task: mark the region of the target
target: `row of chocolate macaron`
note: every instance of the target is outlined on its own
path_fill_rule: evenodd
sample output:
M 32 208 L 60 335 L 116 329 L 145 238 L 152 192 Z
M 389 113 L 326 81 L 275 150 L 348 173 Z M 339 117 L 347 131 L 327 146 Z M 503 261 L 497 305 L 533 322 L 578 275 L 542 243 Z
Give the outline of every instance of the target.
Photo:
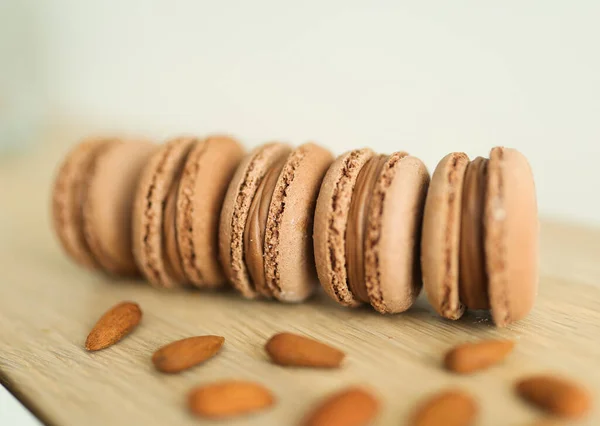
M 58 171 L 53 188 L 52 209 L 54 228 L 65 250 L 77 263 L 118 276 L 142 275 L 155 287 L 171 288 L 180 287 L 218 288 L 230 284 L 246 298 L 272 298 L 285 302 L 302 302 L 320 285 L 331 298 L 345 306 L 369 304 L 382 313 L 397 313 L 409 309 L 424 286 L 429 301 L 440 316 L 458 320 L 466 309 L 490 309 L 495 323 L 501 327 L 524 317 L 533 307 L 538 281 L 538 225 L 535 189 L 531 169 L 525 157 L 513 148 L 493 147 L 489 157 L 470 160 L 464 153 L 451 153 L 442 159 L 431 176 L 421 160 L 402 151 L 383 156 L 367 148 L 348 151 L 336 158 L 327 149 L 310 142 L 295 148 L 277 142 L 264 144 L 246 154 L 239 142 L 227 136 L 180 137 L 161 144 L 112 138 L 82 141 L 67 154 Z

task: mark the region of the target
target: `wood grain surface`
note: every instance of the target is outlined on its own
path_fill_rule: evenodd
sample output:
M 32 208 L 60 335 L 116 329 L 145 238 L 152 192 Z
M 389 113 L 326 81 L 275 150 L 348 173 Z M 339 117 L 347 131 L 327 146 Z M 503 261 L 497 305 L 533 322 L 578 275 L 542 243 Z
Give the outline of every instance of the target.
M 403 425 L 419 398 L 446 387 L 459 387 L 474 393 L 481 407 L 478 425 L 529 425 L 543 415 L 520 401 L 513 391 L 514 381 L 526 374 L 552 371 L 580 380 L 593 392 L 597 407 L 584 421 L 569 424 L 600 425 L 600 230 L 544 221 L 542 228 L 542 275 L 539 295 L 534 311 L 524 320 L 505 329 L 494 328 L 488 315 L 470 313 L 456 323 L 441 319 L 431 310 L 423 296 L 408 313 L 384 317 L 369 309 L 348 309 L 336 306 L 321 294 L 301 306 L 243 300 L 232 292 L 218 293 L 156 290 L 140 281 L 114 281 L 79 268 L 66 258 L 51 232 L 49 217 L 49 190 L 56 165 L 78 132 L 56 132 L 32 154 L 1 161 L 0 167 L 0 380 L 46 423 L 55 425 L 210 424 L 190 417 L 186 409 L 186 394 L 192 386 L 227 378 L 241 378 L 259 381 L 273 390 L 278 400 L 275 408 L 264 413 L 226 423 L 234 425 L 295 425 L 321 397 L 348 384 L 365 384 L 379 395 L 384 405 L 376 425 Z M 330 371 L 283 368 L 270 364 L 262 346 L 272 334 L 284 330 L 316 337 L 339 347 L 348 354 L 343 369 Z M 516 350 L 503 365 L 467 377 L 451 375 L 440 368 L 443 353 L 454 344 L 486 337 L 511 338 L 517 342 Z M 165 375 L 154 371 L 150 358 L 155 349 L 171 340 L 202 334 L 222 335 L 227 339 L 220 355 L 205 364 L 179 375 Z M 145 313 L 139 328 L 113 348 L 90 354 L 82 348 L 87 334 L 101 313 L 121 300 L 137 301 Z

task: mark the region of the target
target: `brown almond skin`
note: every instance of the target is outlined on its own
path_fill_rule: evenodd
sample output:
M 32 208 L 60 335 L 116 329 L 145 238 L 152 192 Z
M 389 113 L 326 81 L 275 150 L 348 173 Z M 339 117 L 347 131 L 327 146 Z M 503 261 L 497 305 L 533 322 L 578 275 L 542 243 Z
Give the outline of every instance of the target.
M 125 301 L 116 305 L 106 312 L 97 322 L 87 337 L 85 344 L 85 348 L 89 351 L 97 351 L 108 347 L 116 343 L 133 330 L 139 323 L 142 317 L 142 312 L 138 304 L 129 301 Z
M 275 335 L 266 343 L 265 348 L 272 361 L 276 364 L 284 366 L 308 367 L 319 368 L 339 368 L 345 356 L 343 352 L 326 344 L 319 341 L 302 336 L 290 333 L 280 333 Z
M 569 418 L 581 418 L 590 411 L 592 404 L 592 398 L 588 391 L 580 385 L 570 380 L 549 375 L 540 375 L 526 378 L 520 381 L 516 385 L 517 393 L 524 399 L 551 414 L 562 417 Z
M 445 355 L 444 364 L 447 369 L 456 373 L 467 374 L 487 368 L 501 362 L 514 348 L 514 342 L 507 340 L 486 340 L 481 342 L 460 344 L 452 349 Z
M 191 337 L 176 341 L 159 348 L 152 356 L 152 361 L 156 369 L 165 373 L 177 373 L 199 364 L 215 356 L 221 348 L 225 340 L 224 337 L 211 335 Z
M 255 412 L 268 408 L 274 404 L 275 398 L 269 390 L 260 384 L 252 382 L 231 380 L 219 382 L 208 385 L 195 388 L 190 392 L 188 399 L 189 408 L 196 416 L 205 418 L 220 419 L 238 416 Z
M 478 411 L 478 406 L 474 399 L 468 394 L 460 390 L 446 390 L 430 397 L 418 406 L 412 418 L 410 425 L 415 426 L 437 426 L 441 425 L 448 426 L 466 426 L 473 425 L 476 419 Z
M 380 407 L 379 401 L 370 393 L 364 389 L 356 387 L 351 387 L 338 392 L 328 397 L 311 412 L 307 415 L 302 424 L 305 426 L 358 426 L 369 425 L 377 415 Z

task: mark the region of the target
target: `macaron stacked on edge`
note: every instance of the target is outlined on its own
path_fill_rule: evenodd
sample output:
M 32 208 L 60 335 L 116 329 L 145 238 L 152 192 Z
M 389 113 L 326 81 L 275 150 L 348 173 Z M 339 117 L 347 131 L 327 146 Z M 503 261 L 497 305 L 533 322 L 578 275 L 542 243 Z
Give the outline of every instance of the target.
M 268 143 L 253 150 L 241 164 L 230 184 L 221 215 L 220 230 L 220 242 L 221 260 L 234 287 L 246 298 L 267 297 L 286 302 L 299 302 L 309 297 L 317 283 L 312 246 L 312 237 L 314 210 L 321 181 L 333 158 L 330 152 L 312 143 L 304 144 L 293 150 L 283 143 Z
M 393 153 L 388 159 L 381 173 L 370 203 L 365 251 L 365 279 L 370 303 L 379 313 L 393 313 L 404 312 L 413 305 L 421 290 L 422 284 L 420 266 L 420 240 L 424 206 L 430 179 L 428 171 L 423 162 L 416 157 L 403 153 Z
M 219 228 L 219 248 L 221 263 L 225 271 L 226 276 L 235 289 L 247 298 L 257 298 L 260 294 L 254 286 L 244 259 L 244 233 L 251 205 L 257 191 L 265 175 L 271 167 L 283 161 L 292 150 L 287 144 L 273 142 L 257 147 L 242 160 L 229 184 L 221 212 Z
M 535 185 L 531 168 L 525 156 L 515 149 L 500 147 L 491 150 L 488 171 L 488 183 L 484 214 L 484 227 L 486 231 L 485 246 L 486 264 L 489 280 L 490 303 L 494 322 L 499 326 L 505 326 L 526 316 L 532 309 L 537 295 L 539 280 L 539 225 Z
M 464 174 L 470 159 L 463 153 L 452 153 L 445 156 L 439 163 L 433 173 L 426 200 L 423 223 L 421 250 L 423 283 L 429 302 L 440 315 L 449 319 L 457 319 L 461 317 L 465 308 L 460 301 L 458 284 L 459 268 L 458 249 L 459 251 L 461 208 Z
M 52 219 L 55 232 L 63 248 L 71 258 L 81 265 L 91 269 L 101 269 L 91 252 L 83 232 L 83 212 L 81 200 L 89 165 L 100 150 L 113 141 L 109 139 L 86 140 L 77 145 L 68 153 L 60 166 L 56 175 L 52 191 Z
M 314 259 L 313 243 L 314 213 L 320 186 L 324 176 L 333 159 L 332 154 L 327 150 L 313 143 L 305 143 L 291 152 L 280 174 L 272 196 L 266 224 L 264 248 L 264 264 L 266 283 L 270 294 L 280 301 L 291 302 L 303 301 L 311 295 L 318 283 Z
M 364 149 L 349 151 L 339 156 L 329 168 L 323 180 L 317 201 L 315 213 L 314 236 L 314 250 L 318 276 L 324 290 L 332 299 L 345 306 L 357 306 L 361 303 L 354 296 L 347 286 L 347 275 L 345 259 L 345 235 L 352 194 L 359 171 L 374 154 L 372 150 L 365 148 Z
M 158 287 L 172 288 L 184 284 L 177 252 L 174 259 L 167 259 L 168 254 L 164 240 L 166 236 L 163 227 L 165 213 L 170 213 L 170 218 L 174 217 L 175 202 L 168 203 L 167 198 L 170 192 L 175 194 L 175 188 L 185 163 L 186 157 L 196 140 L 192 138 L 177 138 L 163 144 L 151 158 L 144 169 L 135 197 L 133 220 L 133 250 L 138 266 L 151 285 Z M 165 210 L 168 205 L 169 209 Z
M 428 299 L 436 311 L 442 316 L 449 319 L 459 319 L 466 309 L 490 309 L 496 325 L 502 327 L 524 317 L 533 307 L 538 285 L 538 230 L 537 207 L 534 182 L 530 167 L 524 156 L 516 150 L 497 146 L 491 150 L 489 159 L 478 158 L 472 161 L 463 153 L 452 153 L 442 159 L 435 170 L 426 203 L 422 242 L 422 265 L 424 284 Z M 488 303 L 481 302 L 484 297 L 488 297 Z M 474 168 L 482 170 L 475 173 Z
M 65 158 L 56 176 L 52 193 L 52 213 L 55 232 L 68 255 L 78 263 L 89 268 L 102 270 L 113 275 L 134 275 L 138 273 L 131 250 L 131 192 L 137 184 L 144 163 L 157 146 L 149 142 L 110 138 L 99 138 L 84 141 L 75 146 Z
M 89 176 L 83 191 L 83 230 L 90 249 L 92 253 L 104 270 L 115 275 L 135 275 L 139 273 L 132 251 L 132 222 L 133 198 L 142 170 L 150 156 L 156 151 L 156 145 L 148 141 L 115 141 L 100 152 L 89 166 Z
M 135 258 L 144 275 L 153 286 L 171 288 L 185 285 L 195 285 L 199 287 L 215 287 L 225 284 L 217 257 L 217 230 L 208 228 L 218 220 L 218 215 L 228 182 L 242 156 L 242 150 L 239 144 L 231 138 L 214 136 L 206 139 L 191 137 L 180 137 L 169 140 L 158 150 L 146 165 L 138 186 L 134 205 L 133 234 Z
M 346 306 L 357 306 L 363 303 L 369 303 L 381 313 L 394 313 L 403 311 L 412 305 L 420 290 L 419 255 L 419 241 L 422 213 L 429 177 L 426 167 L 420 160 L 403 152 L 398 152 L 391 155 L 376 155 L 369 149 L 358 149 L 343 154 L 332 164 L 323 182 L 316 209 L 314 243 L 317 268 L 321 284 L 327 294 L 339 303 Z
M 227 187 L 244 154 L 242 145 L 230 137 L 219 135 L 208 136 L 203 142 L 198 142 L 188 155 L 178 188 L 177 203 L 177 239 L 185 274 L 193 285 L 202 288 L 222 287 L 226 279 L 219 260 L 218 232 L 220 215 Z

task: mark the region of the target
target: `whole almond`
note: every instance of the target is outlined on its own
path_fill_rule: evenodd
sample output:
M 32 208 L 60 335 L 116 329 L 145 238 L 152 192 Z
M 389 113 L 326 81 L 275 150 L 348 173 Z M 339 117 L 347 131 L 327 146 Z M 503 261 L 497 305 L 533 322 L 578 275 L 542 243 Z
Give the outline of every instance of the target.
M 583 416 L 591 409 L 592 403 L 592 399 L 587 390 L 580 385 L 572 381 L 566 379 L 548 375 L 540 375 L 523 379 L 517 383 L 516 388 L 519 395 L 527 401 L 552 414 L 563 417 L 578 418 Z
M 465 426 L 472 425 L 476 418 L 478 411 L 477 405 L 473 398 L 468 394 L 460 390 L 448 390 L 436 394 L 430 397 L 420 404 L 413 415 L 411 425 L 414 426 L 436 426 L 440 425 L 447 426 Z
M 265 348 L 270 357 L 274 363 L 284 366 L 312 367 L 319 368 L 338 368 L 346 355 L 343 352 L 326 344 L 316 340 L 302 336 L 290 333 L 280 333 L 275 335 L 266 343 Z
M 487 368 L 502 361 L 514 348 L 514 342 L 507 340 L 487 340 L 479 342 L 462 344 L 451 349 L 446 355 L 443 363 L 447 369 L 460 374 L 470 373 Z
M 211 358 L 217 354 L 221 348 L 224 342 L 224 337 L 218 336 L 208 335 L 187 338 L 173 342 L 162 347 L 155 352 L 152 357 L 152 361 L 156 369 L 162 372 L 169 373 L 176 373 L 185 370 L 203 362 Z
M 379 410 L 379 402 L 373 395 L 364 389 L 356 387 L 351 387 L 336 393 L 328 397 L 311 412 L 306 417 L 303 424 L 306 426 L 361 426 L 370 424 L 376 416 Z
M 88 351 L 96 351 L 111 346 L 120 340 L 135 328 L 139 323 L 142 317 L 142 311 L 137 303 L 126 301 L 116 305 L 106 312 L 97 322 L 86 339 L 85 346 Z
M 273 405 L 275 400 L 271 392 L 263 386 L 257 383 L 245 381 L 224 381 L 200 387 L 194 389 L 190 392 L 188 400 L 190 410 L 196 415 L 200 417 L 211 418 L 226 418 L 254 412 L 262 410 Z

